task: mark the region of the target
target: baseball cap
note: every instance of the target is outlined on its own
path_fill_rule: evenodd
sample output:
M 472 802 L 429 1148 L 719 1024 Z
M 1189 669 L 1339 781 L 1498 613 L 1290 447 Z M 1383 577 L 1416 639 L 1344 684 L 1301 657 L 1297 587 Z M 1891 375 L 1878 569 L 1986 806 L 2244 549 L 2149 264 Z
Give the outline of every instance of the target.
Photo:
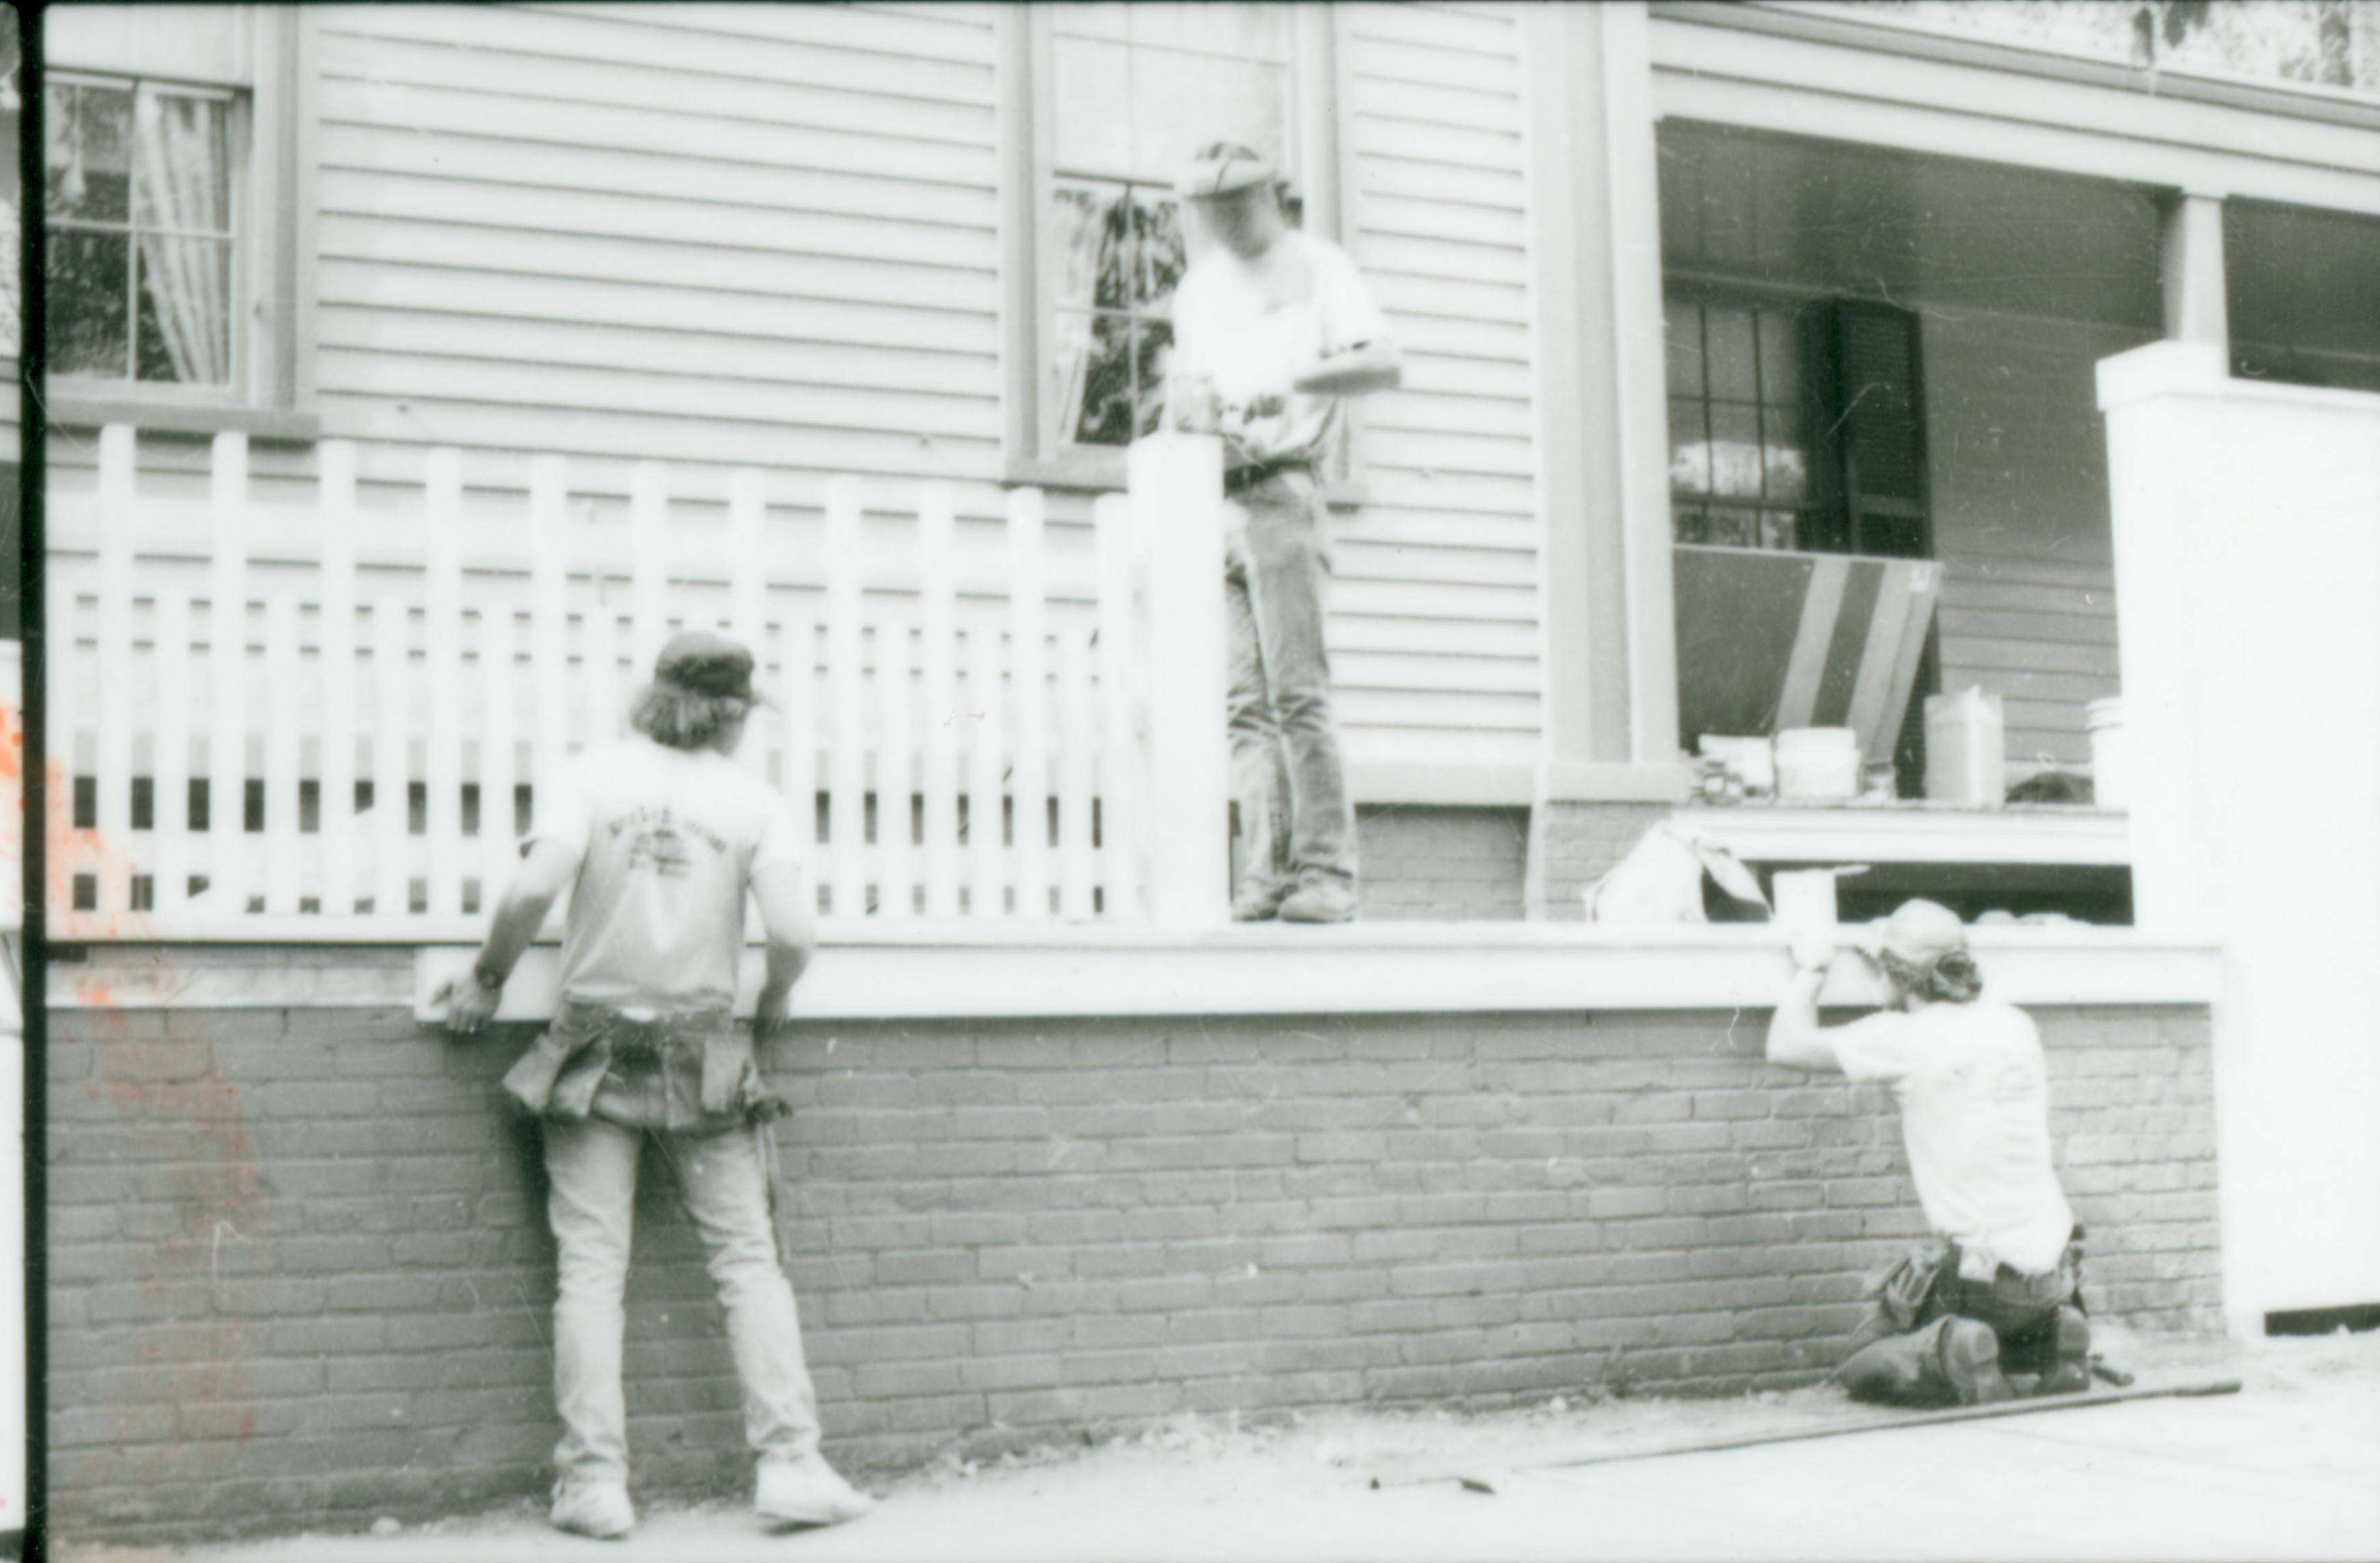
M 1929 968 L 1945 957 L 1967 949 L 1966 927 L 1955 913 L 1937 902 L 1912 898 L 1873 925 L 1876 931 L 1878 947 L 1912 967 Z
M 689 631 L 674 637 L 662 648 L 655 664 L 655 680 L 695 694 L 716 698 L 736 698 L 768 704 L 766 697 L 754 690 L 750 681 L 755 661 L 747 647 L 730 638 L 709 631 Z
M 1281 176 L 1271 164 L 1256 152 L 1238 143 L 1219 140 L 1196 151 L 1176 186 L 1177 194 L 1188 198 L 1220 197 L 1279 182 Z

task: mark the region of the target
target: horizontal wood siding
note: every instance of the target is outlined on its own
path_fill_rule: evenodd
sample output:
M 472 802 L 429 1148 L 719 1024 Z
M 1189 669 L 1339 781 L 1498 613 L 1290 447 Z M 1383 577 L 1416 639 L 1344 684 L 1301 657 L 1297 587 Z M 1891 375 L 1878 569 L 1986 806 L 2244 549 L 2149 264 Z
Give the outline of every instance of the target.
M 2011 778 L 2042 767 L 2087 765 L 2090 755 L 2085 713 L 2089 701 L 2119 692 L 2104 421 L 2095 407 L 2095 362 L 2141 344 L 2138 334 L 2079 322 L 1945 310 L 1925 311 L 1924 348 L 1931 486 L 1937 551 L 1947 565 L 1939 623 L 1942 684 L 1948 691 L 1975 686 L 2001 696 Z
M 1390 762 L 1527 766 L 1535 758 L 1539 720 L 1539 575 L 1524 126 L 1515 21 L 1510 6 L 1347 6 L 1338 11 L 1342 138 L 1347 153 L 1350 248 L 1395 327 L 1407 364 L 1403 386 L 1363 404 L 1359 452 L 1369 503 L 1335 527 L 1334 664 L 1357 754 Z
M 507 7 L 337 6 L 322 11 L 319 376 L 326 431 L 387 448 L 450 443 L 480 453 L 561 452 L 588 484 L 616 493 L 638 458 L 881 477 L 900 490 L 930 474 L 982 485 L 970 508 L 990 515 L 999 458 L 998 201 L 991 15 L 973 6 L 897 14 L 836 7 L 696 6 Z

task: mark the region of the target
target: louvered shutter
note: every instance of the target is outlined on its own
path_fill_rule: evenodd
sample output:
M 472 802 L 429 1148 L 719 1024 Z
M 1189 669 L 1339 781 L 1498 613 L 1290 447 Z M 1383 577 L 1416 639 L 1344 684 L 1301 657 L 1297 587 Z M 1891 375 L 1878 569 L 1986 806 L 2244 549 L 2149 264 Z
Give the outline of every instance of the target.
M 1930 556 L 1917 318 L 1910 312 L 1878 304 L 1844 302 L 1836 307 L 1837 408 L 1848 549 L 1853 553 L 1907 557 Z

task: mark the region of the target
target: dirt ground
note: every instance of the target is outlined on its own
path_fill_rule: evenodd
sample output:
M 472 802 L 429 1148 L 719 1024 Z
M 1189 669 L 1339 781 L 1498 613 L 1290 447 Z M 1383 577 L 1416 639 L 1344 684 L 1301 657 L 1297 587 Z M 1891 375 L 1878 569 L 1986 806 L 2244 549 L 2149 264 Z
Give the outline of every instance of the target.
M 506 1563 L 510 1560 L 838 1560 L 1403 1558 L 1797 1557 L 2372 1557 L 2380 1555 L 2380 1335 L 2234 1341 L 2137 1335 L 2103 1326 L 2099 1349 L 2145 1387 L 2236 1378 L 2243 1392 L 2212 1398 L 2160 1399 L 1614 1463 L 1572 1463 L 1867 1419 L 1830 1386 L 1710 1400 L 1556 1398 L 1521 1410 L 1310 1414 L 1262 1423 L 1186 1416 L 1127 1436 L 1058 1444 L 979 1462 L 953 1454 L 876 1489 L 878 1512 L 838 1530 L 764 1536 L 739 1507 L 652 1505 L 630 1541 L 605 1545 L 555 1534 L 534 1504 L 370 1534 L 162 1550 L 56 1545 L 64 1563 Z

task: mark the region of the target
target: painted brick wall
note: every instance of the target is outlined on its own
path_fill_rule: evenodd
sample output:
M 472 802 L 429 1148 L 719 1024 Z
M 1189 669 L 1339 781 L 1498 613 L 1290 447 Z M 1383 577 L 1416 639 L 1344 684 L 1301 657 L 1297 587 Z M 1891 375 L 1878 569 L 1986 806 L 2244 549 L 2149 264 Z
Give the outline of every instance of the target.
M 1623 859 L 1643 834 L 1672 812 L 1668 803 L 1549 801 L 1539 806 L 1531 815 L 1530 873 L 1525 896 L 1529 916 L 1556 921 L 1584 920 L 1583 892 Z
M 1528 809 L 1374 804 L 1358 808 L 1360 915 L 1370 920 L 1423 919 L 1448 921 L 1517 920 L 1524 916 L 1523 889 L 1528 838 Z
M 771 1068 L 800 1108 L 780 1133 L 783 1209 L 832 1455 L 863 1471 L 1169 1414 L 1439 1399 L 1491 1404 L 1591 1387 L 1708 1393 L 1809 1381 L 1839 1359 L 1863 1273 L 1920 1231 L 1888 1100 L 1877 1088 L 1807 1082 L 1755 1061 L 1765 1015 L 1719 1013 L 821 1026 L 781 1045 Z M 462 1512 L 541 1491 L 555 1430 L 548 1396 L 551 1262 L 533 1131 L 499 1110 L 494 1082 L 528 1033 L 513 1028 L 462 1046 L 391 1011 L 53 1011 L 50 1058 L 51 1466 L 55 1533 L 66 1539 L 225 1536 Z M 2213 1129 L 2203 1010 L 2044 1010 L 2064 1178 L 2093 1233 L 2090 1303 L 2147 1327 L 2218 1327 Z M 734 1382 L 707 1279 L 662 1168 L 650 1163 L 629 1310 L 632 1433 L 639 1490 L 694 1495 L 747 1483 Z

